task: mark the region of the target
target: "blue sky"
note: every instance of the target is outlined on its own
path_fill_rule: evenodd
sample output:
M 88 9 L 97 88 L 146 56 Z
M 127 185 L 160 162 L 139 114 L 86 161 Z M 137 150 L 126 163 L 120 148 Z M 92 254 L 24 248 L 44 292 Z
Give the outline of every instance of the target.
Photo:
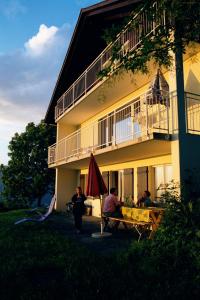
M 0 0 L 0 163 L 7 163 L 7 147 L 10 140 L 14 133 L 23 131 L 27 123 L 32 121 L 36 123 L 40 121 L 44 116 L 62 63 L 75 25 L 81 8 L 94 4 L 102 1 L 94 0 Z

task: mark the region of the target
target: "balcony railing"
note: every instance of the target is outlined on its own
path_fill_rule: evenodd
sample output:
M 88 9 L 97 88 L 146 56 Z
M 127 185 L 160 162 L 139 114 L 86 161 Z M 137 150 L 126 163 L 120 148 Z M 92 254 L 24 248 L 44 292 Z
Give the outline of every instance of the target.
M 110 44 L 105 49 L 93 62 L 80 76 L 69 88 L 59 99 L 55 108 L 55 118 L 56 120 L 61 116 L 83 96 L 101 80 L 98 75 L 100 71 L 104 70 L 110 63 L 112 55 L 112 50 L 114 46 L 121 45 L 120 56 L 123 56 L 140 46 L 142 36 L 146 36 L 151 34 L 161 25 L 163 26 L 165 23 L 165 15 L 164 13 L 162 19 L 155 21 L 151 20 L 148 16 L 146 11 L 142 10 L 133 18 L 140 24 L 138 29 L 130 29 L 128 25 L 118 36 L 115 42 Z
M 172 112 L 173 102 L 171 98 L 170 100 L 169 93 L 164 92 L 160 93 L 150 90 L 139 96 L 127 105 L 114 111 L 97 121 L 85 127 L 81 127 L 81 128 L 52 146 L 49 149 L 49 165 L 65 160 L 66 162 L 72 158 L 80 159 L 81 156 L 89 154 L 91 152 L 96 152 L 103 151 L 109 148 L 113 149 L 117 146 L 121 145 L 122 147 L 134 143 L 140 142 L 148 138 L 154 133 L 160 133 L 169 134 L 172 130 L 172 123 L 173 114 Z
M 185 93 L 187 118 L 187 131 L 188 133 L 200 135 L 200 95 L 199 95 L 192 93 L 187 93 L 189 92 Z

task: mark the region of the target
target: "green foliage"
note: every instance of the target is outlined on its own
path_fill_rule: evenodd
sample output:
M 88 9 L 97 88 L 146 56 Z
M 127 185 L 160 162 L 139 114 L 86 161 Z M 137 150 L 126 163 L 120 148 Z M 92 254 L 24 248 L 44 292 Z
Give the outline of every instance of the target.
M 2 176 L 2 180 L 4 187 L 2 194 L 5 205 L 9 208 L 21 208 L 29 206 L 34 200 L 38 199 L 39 205 L 42 197 L 45 193 L 53 189 L 54 176 L 54 172 L 48 169 L 47 161 L 48 153 L 48 146 L 54 143 L 55 139 L 55 128 L 47 125 L 42 122 L 36 126 L 34 123 L 29 123 L 26 127 L 26 131 L 20 134 L 16 133 L 9 144 L 9 161 L 7 166 L 1 165 Z
M 124 201 L 124 206 L 127 207 L 133 207 L 133 200 L 131 195 L 127 196 L 125 196 Z
M 140 38 L 141 42 L 139 46 L 128 52 L 122 55 L 123 49 L 123 43 L 118 41 L 117 44 L 117 52 L 116 49 L 116 43 L 115 41 L 117 37 L 116 28 L 111 28 L 106 31 L 106 40 L 114 42 L 111 51 L 112 51 L 111 64 L 98 74 L 101 77 L 105 77 L 114 72 L 117 73 L 119 69 L 124 69 L 128 71 L 132 71 L 134 73 L 138 71 L 144 73 L 148 73 L 148 64 L 150 60 L 154 61 L 157 65 L 169 68 L 172 62 L 172 53 L 175 53 L 178 47 L 184 53 L 188 44 L 192 41 L 196 41 L 199 42 L 200 38 L 200 1 L 161 0 L 157 1 L 157 5 L 155 5 L 155 0 L 148 0 L 143 2 L 136 10 L 132 12 L 129 20 L 125 29 L 132 31 L 140 32 Z M 138 12 L 144 11 L 148 21 L 153 22 L 158 25 L 155 30 L 151 32 L 147 35 L 144 31 L 143 22 L 139 17 L 135 18 Z M 165 13 L 166 19 L 165 25 L 163 25 L 161 21 Z M 116 57 L 119 63 L 115 65 Z

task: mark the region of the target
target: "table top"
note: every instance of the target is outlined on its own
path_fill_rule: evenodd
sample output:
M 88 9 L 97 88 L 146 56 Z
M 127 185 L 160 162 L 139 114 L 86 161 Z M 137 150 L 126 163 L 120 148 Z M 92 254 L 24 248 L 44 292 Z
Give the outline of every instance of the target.
M 139 221 L 149 222 L 152 217 L 163 212 L 164 209 L 162 208 L 151 207 L 139 208 L 134 208 L 122 207 L 122 213 L 124 217 L 133 219 Z

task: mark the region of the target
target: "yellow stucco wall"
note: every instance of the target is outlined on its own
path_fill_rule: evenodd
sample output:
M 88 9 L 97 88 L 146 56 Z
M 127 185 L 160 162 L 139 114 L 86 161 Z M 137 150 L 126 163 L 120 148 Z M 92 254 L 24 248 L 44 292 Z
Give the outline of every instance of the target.
M 69 170 L 62 167 L 56 169 L 56 182 L 55 189 L 56 199 L 56 204 L 55 206 L 57 211 L 66 211 L 66 203 L 70 201 L 71 201 L 72 196 L 75 192 L 75 189 L 78 184 L 79 176 L 79 172 L 76 170 Z
M 134 161 L 126 162 L 126 157 L 124 157 L 124 162 L 119 164 L 108 164 L 100 168 L 102 172 L 120 170 L 129 168 L 133 168 L 135 173 L 138 167 L 172 164 L 173 168 L 173 177 L 176 182 L 179 178 L 179 147 L 177 139 L 174 139 L 171 143 L 171 153 L 168 155 L 160 156 L 144 159 Z M 197 46 L 195 49 L 191 44 L 185 57 L 184 66 L 184 73 L 185 89 L 186 91 L 200 94 L 200 52 Z M 57 171 L 57 180 L 56 187 L 58 200 L 57 207 L 60 211 L 65 208 L 66 199 L 71 195 L 78 181 L 77 176 L 77 171 L 60 169 L 58 166 Z M 79 125 L 82 129 L 95 122 L 103 117 L 133 100 L 148 90 L 150 82 L 144 85 L 140 81 L 140 87 L 136 90 L 122 98 L 118 101 L 110 106 L 94 115 L 93 117 Z M 82 148 L 87 147 L 93 143 L 98 143 L 98 134 L 94 137 L 92 128 L 83 129 L 80 140 Z M 75 126 L 65 125 L 58 121 L 57 134 L 57 140 L 60 140 L 77 129 Z M 170 86 L 170 91 L 176 90 L 175 71 L 173 67 L 170 71 L 163 71 L 163 73 Z M 99 214 L 99 202 L 93 202 L 95 212 L 95 216 Z M 134 182 L 134 196 L 136 199 L 137 193 L 137 179 Z M 81 174 L 87 174 L 87 169 L 81 169 Z M 98 132 L 98 126 L 95 125 L 94 131 Z M 152 177 L 150 185 L 154 185 L 153 179 Z M 197 119 L 196 123 L 200 127 L 200 123 Z M 156 73 L 156 69 L 151 71 Z

